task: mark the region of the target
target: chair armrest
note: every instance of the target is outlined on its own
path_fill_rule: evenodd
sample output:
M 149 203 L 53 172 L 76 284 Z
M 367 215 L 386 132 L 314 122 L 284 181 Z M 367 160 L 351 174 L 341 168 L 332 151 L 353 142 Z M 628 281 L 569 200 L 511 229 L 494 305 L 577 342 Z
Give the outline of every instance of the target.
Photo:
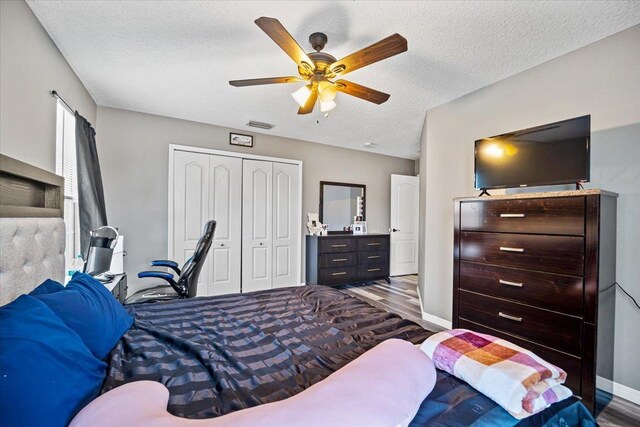
M 177 275 L 180 275 L 181 273 L 177 262 L 169 260 L 154 260 L 149 264 L 152 266 L 158 266 L 171 268 Z
M 159 278 L 163 279 L 168 282 L 171 286 L 176 292 L 180 298 L 184 298 L 186 295 L 186 290 L 179 286 L 177 282 L 172 278 L 174 278 L 173 274 L 167 272 L 153 271 L 144 271 L 138 273 L 138 278 Z

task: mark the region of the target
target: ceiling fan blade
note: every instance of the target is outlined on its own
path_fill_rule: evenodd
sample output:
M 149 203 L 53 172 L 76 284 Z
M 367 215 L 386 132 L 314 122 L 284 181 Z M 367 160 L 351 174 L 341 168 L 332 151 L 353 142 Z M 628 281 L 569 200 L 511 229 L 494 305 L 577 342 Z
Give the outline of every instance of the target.
M 334 82 L 334 87 L 339 91 L 348 94 L 376 104 L 381 104 L 385 102 L 389 99 L 390 95 L 364 86 L 342 79 Z
M 261 17 L 254 21 L 280 48 L 281 48 L 301 67 L 311 72 L 316 68 L 313 62 L 291 35 L 277 19 L 266 17 Z
M 337 61 L 330 65 L 330 71 L 336 75 L 343 75 L 363 67 L 388 58 L 397 54 L 407 51 L 407 40 L 399 34 L 394 34 L 372 45 L 351 54 Z
M 283 83 L 296 83 L 305 80 L 297 77 L 290 76 L 288 77 L 275 77 L 265 78 L 249 79 L 229 81 L 229 84 L 236 87 L 240 87 L 258 85 L 274 84 Z
M 316 103 L 318 95 L 318 90 L 317 85 L 314 85 L 308 98 L 304 106 L 299 108 L 298 113 L 300 115 L 308 114 L 312 112 Z

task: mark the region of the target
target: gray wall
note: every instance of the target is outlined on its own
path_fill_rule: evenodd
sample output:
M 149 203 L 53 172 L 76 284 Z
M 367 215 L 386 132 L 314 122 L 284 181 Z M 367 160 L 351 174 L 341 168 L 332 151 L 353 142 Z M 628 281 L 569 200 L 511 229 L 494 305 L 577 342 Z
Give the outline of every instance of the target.
M 640 248 L 640 80 L 640 25 L 629 29 L 441 106 L 427 111 L 422 141 L 421 174 L 421 208 L 425 213 L 425 222 L 420 234 L 425 245 L 421 260 L 420 288 L 424 312 L 450 320 L 452 300 L 453 197 L 478 195 L 473 188 L 473 141 L 479 138 L 591 113 L 592 122 L 591 183 L 585 187 L 618 191 L 617 279 L 631 294 L 640 297 L 640 266 L 638 255 Z M 640 390 L 640 343 L 637 326 L 640 322 L 640 313 L 625 295 L 617 292 L 614 381 Z
M 55 173 L 56 100 L 47 93 L 54 88 L 61 96 L 91 122 L 95 124 L 96 114 L 96 105 L 82 84 L 28 6 L 24 1 L 0 1 L 0 152 Z
M 414 175 L 414 161 L 262 134 L 255 134 L 254 148 L 230 146 L 228 141 L 230 129 L 217 126 L 105 107 L 98 107 L 97 134 L 98 148 L 103 176 L 108 217 L 111 225 L 118 226 L 125 236 L 125 244 L 128 254 L 125 267 L 130 273 L 146 269 L 149 260 L 167 257 L 168 144 L 178 144 L 299 160 L 303 160 L 303 224 L 306 224 L 306 212 L 318 212 L 319 196 L 319 182 L 323 180 L 365 184 L 367 188 L 367 219 L 370 232 L 387 232 L 389 227 L 390 204 L 390 174 Z M 132 292 L 137 288 L 132 275 Z

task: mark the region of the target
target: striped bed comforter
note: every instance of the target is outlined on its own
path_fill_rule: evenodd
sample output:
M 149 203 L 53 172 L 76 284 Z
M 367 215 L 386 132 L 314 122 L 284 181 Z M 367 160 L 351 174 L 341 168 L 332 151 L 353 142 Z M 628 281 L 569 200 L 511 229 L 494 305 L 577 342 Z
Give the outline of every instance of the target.
M 251 293 L 183 300 L 167 303 L 134 305 L 127 308 L 135 319 L 133 326 L 120 340 L 109 356 L 109 366 L 102 394 L 129 381 L 152 380 L 164 384 L 170 391 L 168 411 L 172 414 L 188 418 L 211 418 L 241 409 L 287 398 L 318 382 L 379 343 L 390 338 L 398 338 L 421 344 L 431 333 L 414 323 L 379 309 L 335 289 L 321 286 L 303 286 Z

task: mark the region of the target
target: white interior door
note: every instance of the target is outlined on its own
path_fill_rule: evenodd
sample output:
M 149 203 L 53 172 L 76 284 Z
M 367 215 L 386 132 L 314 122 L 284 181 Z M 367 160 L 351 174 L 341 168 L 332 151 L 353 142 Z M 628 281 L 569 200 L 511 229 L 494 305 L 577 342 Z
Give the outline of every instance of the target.
M 204 224 L 209 218 L 209 156 L 204 154 L 180 151 L 176 151 L 174 156 L 173 171 L 173 253 L 169 253 L 169 258 L 176 261 L 181 267 L 186 260 L 192 256 L 196 245 L 202 233 Z M 210 268 L 206 268 L 206 263 L 199 276 L 198 289 L 198 295 L 206 294 Z
M 273 163 L 269 161 L 263 161 L 243 159 L 243 181 L 242 234 L 242 292 L 248 292 L 260 290 L 272 288 L 272 245 L 273 209 L 272 205 L 273 169 Z
M 391 213 L 390 218 L 391 226 L 390 275 L 394 276 L 418 273 L 418 240 L 419 200 L 419 178 L 414 176 L 391 175 Z
M 233 293 L 239 293 L 241 289 L 241 257 L 242 221 L 241 217 L 242 207 L 242 158 L 210 155 L 209 172 L 209 217 L 217 221 L 213 242 L 207 258 L 206 266 L 209 270 L 209 279 L 206 288 L 201 285 L 202 295 L 217 295 Z
M 300 242 L 300 229 L 298 220 L 300 199 L 299 186 L 299 165 L 273 162 L 273 265 L 272 288 L 300 285 L 300 267 L 298 257 Z

